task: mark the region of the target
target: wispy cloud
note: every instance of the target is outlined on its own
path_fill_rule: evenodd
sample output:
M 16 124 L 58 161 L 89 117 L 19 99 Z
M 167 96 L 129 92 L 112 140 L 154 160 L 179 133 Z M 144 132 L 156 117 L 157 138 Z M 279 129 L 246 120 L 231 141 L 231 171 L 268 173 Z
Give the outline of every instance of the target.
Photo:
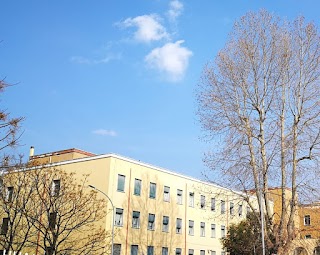
M 94 134 L 104 136 L 110 136 L 114 137 L 118 135 L 116 131 L 112 130 L 102 129 L 98 129 L 91 132 Z
M 194 54 L 190 50 L 180 45 L 185 41 L 181 40 L 174 43 L 166 43 L 164 46 L 153 49 L 145 58 L 145 61 L 149 67 L 166 74 L 170 81 L 176 82 L 181 80 L 184 76 L 186 70 L 188 66 L 189 58 Z
M 161 25 L 161 20 L 159 16 L 155 14 L 149 14 L 151 15 L 146 15 L 138 16 L 134 18 L 128 18 L 122 22 L 118 23 L 122 26 L 126 28 L 129 27 L 136 27 L 137 29 L 134 34 L 134 39 L 141 42 L 148 42 L 161 40 L 161 39 L 170 37 L 166 31 L 165 27 Z
M 184 6 L 183 5 L 179 0 L 171 0 L 169 4 L 169 9 L 167 13 L 168 16 L 170 21 L 175 22 L 178 17 L 182 14 Z
M 72 56 L 70 59 L 71 62 L 79 64 L 93 65 L 100 64 L 105 64 L 111 61 L 112 60 L 117 60 L 121 59 L 121 54 L 109 54 L 109 55 L 102 58 L 98 59 L 89 58 L 81 56 Z

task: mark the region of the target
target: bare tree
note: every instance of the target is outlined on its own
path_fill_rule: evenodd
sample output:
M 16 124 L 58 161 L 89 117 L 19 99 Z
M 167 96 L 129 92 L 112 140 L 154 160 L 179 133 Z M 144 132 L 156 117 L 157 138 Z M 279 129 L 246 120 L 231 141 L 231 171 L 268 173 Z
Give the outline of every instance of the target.
M 215 143 L 214 150 L 206 154 L 205 163 L 213 170 L 217 170 L 226 183 L 250 194 L 254 189 L 259 206 L 262 202 L 266 213 L 268 244 L 280 254 L 286 254 L 297 231 L 294 218 L 297 211 L 297 196 L 299 191 L 300 199 L 307 189 L 315 190 L 317 179 L 315 179 L 318 162 L 320 135 L 320 93 L 319 89 L 320 59 L 320 48 L 319 33 L 314 23 L 306 23 L 303 17 L 299 17 L 293 22 L 285 21 L 263 10 L 256 13 L 250 12 L 236 22 L 225 46 L 218 54 L 214 62 L 206 66 L 198 89 L 197 98 L 199 107 L 198 114 L 202 126 L 208 136 L 206 137 Z M 276 222 L 269 202 L 272 195 L 271 186 L 280 187 L 281 206 L 280 219 Z M 260 190 L 263 195 L 264 201 L 260 201 Z
M 35 198 L 33 210 L 26 212 L 28 220 L 33 226 L 37 232 L 37 239 L 32 242 L 48 255 L 59 254 L 93 254 L 97 255 L 105 253 L 107 246 L 108 233 L 103 226 L 101 220 L 106 216 L 105 207 L 106 209 L 105 201 L 97 196 L 97 192 L 89 189 L 87 181 L 88 176 L 84 176 L 81 180 L 76 178 L 76 175 L 56 168 L 45 168 L 35 172 L 35 178 L 37 185 L 35 185 Z
M 25 216 L 25 211 L 32 210 L 34 206 L 34 192 L 33 188 L 36 184 L 32 173 L 28 171 L 18 171 L 26 166 L 20 163 L 6 169 L 6 173 L 0 178 L 0 202 L 1 206 L 0 213 L 1 221 L 0 244 L 3 250 L 13 250 L 18 253 L 29 244 L 28 240 L 34 238 L 36 233 L 32 225 Z
M 21 126 L 21 124 L 24 119 L 23 117 L 17 117 L 15 118 L 10 116 L 10 112 L 9 114 L 6 109 L 0 109 L 0 150 L 3 150 L 9 147 L 16 147 L 21 136 L 20 130 Z M 3 78 L 1 81 L 0 79 L 0 93 L 4 93 L 5 89 L 11 85 L 7 84 Z M 5 156 L 3 160 L 2 164 L 8 164 L 8 157 Z

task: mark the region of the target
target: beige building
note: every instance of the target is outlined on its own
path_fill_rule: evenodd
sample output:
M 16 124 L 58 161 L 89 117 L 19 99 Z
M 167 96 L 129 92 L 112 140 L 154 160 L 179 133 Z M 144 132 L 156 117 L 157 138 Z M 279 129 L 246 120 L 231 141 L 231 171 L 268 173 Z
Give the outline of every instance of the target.
M 239 222 L 245 218 L 248 207 L 243 198 L 244 194 L 233 191 L 211 183 L 205 182 L 136 160 L 113 154 L 97 155 L 76 149 L 72 149 L 39 155 L 33 155 L 33 148 L 29 159 L 39 161 L 43 163 L 50 163 L 57 167 L 80 174 L 90 174 L 89 183 L 103 192 L 110 198 L 114 205 L 114 222 L 112 222 L 112 205 L 108 204 L 110 213 L 106 214 L 105 228 L 111 231 L 113 223 L 115 228 L 114 249 L 114 255 L 222 255 L 226 253 L 222 248 L 220 239 L 226 235 L 229 224 Z M 255 201 L 252 196 L 251 200 Z

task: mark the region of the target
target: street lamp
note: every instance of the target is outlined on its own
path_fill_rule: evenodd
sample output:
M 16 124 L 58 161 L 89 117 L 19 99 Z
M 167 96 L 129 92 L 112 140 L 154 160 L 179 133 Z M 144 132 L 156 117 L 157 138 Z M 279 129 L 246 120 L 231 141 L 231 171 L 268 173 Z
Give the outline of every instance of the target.
M 110 202 L 112 206 L 112 216 L 113 214 L 112 219 L 112 240 L 111 255 L 113 255 L 114 245 L 114 206 L 112 201 L 108 195 L 104 192 L 100 190 L 94 186 L 92 185 L 87 185 L 91 188 L 103 194 Z

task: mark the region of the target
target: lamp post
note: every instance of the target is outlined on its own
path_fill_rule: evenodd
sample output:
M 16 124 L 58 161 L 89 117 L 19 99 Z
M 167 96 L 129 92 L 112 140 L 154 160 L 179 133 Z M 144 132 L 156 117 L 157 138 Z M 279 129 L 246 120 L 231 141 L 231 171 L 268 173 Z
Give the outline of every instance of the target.
M 104 192 L 92 185 L 89 185 L 89 187 L 103 194 L 110 202 L 112 206 L 112 216 L 113 214 L 112 219 L 112 242 L 111 251 L 111 255 L 113 255 L 114 247 L 114 206 L 112 201 L 108 195 Z

